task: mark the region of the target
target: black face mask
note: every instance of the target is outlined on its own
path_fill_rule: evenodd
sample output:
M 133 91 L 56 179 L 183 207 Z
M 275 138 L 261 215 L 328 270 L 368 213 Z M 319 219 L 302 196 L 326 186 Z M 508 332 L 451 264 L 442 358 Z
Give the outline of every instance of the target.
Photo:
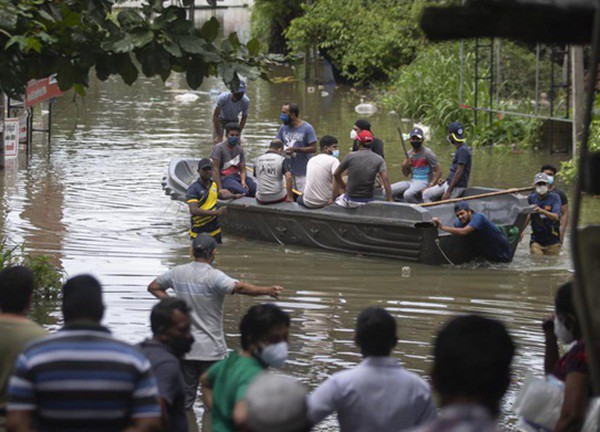
M 410 141 L 411 145 L 415 151 L 421 148 L 422 144 L 422 142 L 420 141 Z
M 176 338 L 171 340 L 170 345 L 176 357 L 181 357 L 190 351 L 195 337 L 191 336 L 187 338 Z

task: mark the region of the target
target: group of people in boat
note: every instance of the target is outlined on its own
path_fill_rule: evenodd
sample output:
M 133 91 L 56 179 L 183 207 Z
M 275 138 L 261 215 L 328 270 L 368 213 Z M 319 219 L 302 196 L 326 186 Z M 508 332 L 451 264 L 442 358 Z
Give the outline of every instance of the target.
M 244 149 L 240 144 L 241 133 L 246 123 L 249 104 L 245 83 L 241 82 L 235 91 L 220 93 L 213 113 L 214 145 L 210 157 L 201 159 L 198 165 L 199 180 L 189 187 L 186 198 L 192 218 L 190 234 L 193 239 L 199 232 L 207 232 L 220 243 L 222 234 L 217 218 L 227 210 L 223 207 L 217 208 L 218 199 L 254 197 L 259 204 L 264 205 L 295 201 L 307 209 L 317 209 L 333 204 L 351 209 L 360 207 L 378 198 L 378 185 L 382 188 L 386 200 L 418 204 L 461 197 L 468 186 L 472 163 L 472 149 L 467 145 L 463 126 L 458 122 L 449 123 L 447 141 L 456 148 L 447 177 L 442 178 L 443 170 L 434 151 L 424 145 L 425 135 L 421 128 L 415 127 L 409 135 L 411 147 L 400 167 L 407 179 L 390 185 L 386 164 L 383 142 L 372 133 L 370 123 L 363 119 L 357 120 L 350 133 L 353 151 L 340 160 L 339 139 L 326 134 L 318 141 L 319 153 L 313 156 L 317 151 L 317 136 L 312 125 L 300 117 L 300 109 L 294 102 L 282 105 L 280 119 L 282 124 L 266 152 L 255 159 L 252 169 L 247 166 Z M 566 195 L 554 186 L 555 167 L 545 164 L 533 180 L 535 190 L 527 197 L 534 210 L 526 221 L 532 225 L 531 254 L 559 254 L 567 223 L 568 201 Z M 512 256 L 506 235 L 484 215 L 473 211 L 465 201 L 455 205 L 456 220 L 453 227 L 443 225 L 441 220 L 435 218 L 431 221 L 441 230 L 452 234 L 469 236 L 480 255 L 491 261 L 500 262 L 510 261 Z

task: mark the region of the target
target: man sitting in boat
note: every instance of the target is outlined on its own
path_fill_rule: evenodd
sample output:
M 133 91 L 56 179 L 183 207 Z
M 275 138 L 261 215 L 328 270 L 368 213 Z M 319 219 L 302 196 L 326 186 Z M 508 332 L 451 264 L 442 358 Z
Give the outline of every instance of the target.
M 528 201 L 533 207 L 534 213 L 526 220 L 526 227 L 531 220 L 532 232 L 530 244 L 530 252 L 534 255 L 558 255 L 562 246 L 560 233 L 561 205 L 561 201 L 559 196 L 549 190 L 549 179 L 546 173 L 537 173 L 534 177 L 534 181 L 535 191 L 528 196 Z
M 284 146 L 282 140 L 273 140 L 270 144 L 269 149 L 266 153 L 256 158 L 254 166 L 254 176 L 257 178 L 258 184 L 256 195 L 256 199 L 259 204 L 271 204 L 280 203 L 286 201 L 293 202 L 292 177 L 289 161 L 282 156 Z
M 212 152 L 211 156 L 214 167 L 213 176 L 219 190 L 226 189 L 234 194 L 239 194 L 254 197 L 256 190 L 256 185 L 253 179 L 247 177 L 244 149 L 240 145 L 241 126 L 237 123 L 230 123 L 225 126 L 226 130 L 226 140 L 215 146 Z
M 465 144 L 464 132 L 462 124 L 457 122 L 452 122 L 448 127 L 448 141 L 456 147 L 450 171 L 446 180 L 442 182 L 438 180 L 438 184 L 423 191 L 423 202 L 429 202 L 436 201 L 440 199 L 445 200 L 462 196 L 463 192 L 467 187 L 471 169 L 472 152 L 470 147 Z
M 361 131 L 366 130 L 372 133 L 371 128 L 371 123 L 364 119 L 358 119 L 355 123 L 350 133 L 350 137 L 353 141 L 352 151 L 358 151 L 359 145 L 360 144 L 357 138 L 358 135 Z M 384 150 L 384 144 L 381 139 L 377 138 L 374 134 L 374 139 L 372 147 L 372 151 L 380 156 L 385 159 Z
M 369 131 L 363 130 L 356 136 L 360 143 L 359 150 L 351 153 L 346 156 L 335 171 L 334 176 L 335 180 L 333 190 L 333 198 L 336 204 L 348 208 L 356 208 L 369 202 L 374 200 L 375 187 L 375 183 L 378 173 L 385 189 L 387 201 L 394 202 L 388 178 L 385 159 L 371 151 L 371 147 L 374 140 L 373 134 Z M 348 177 L 347 184 L 343 181 L 342 174 L 348 170 Z M 345 190 L 345 193 L 340 195 L 341 190 Z
M 211 160 L 207 158 L 202 158 L 198 164 L 198 170 L 199 176 L 198 180 L 189 187 L 186 194 L 186 201 L 188 205 L 191 217 L 191 228 L 189 233 L 191 238 L 196 238 L 198 233 L 207 233 L 219 243 L 221 243 L 221 228 L 217 217 L 225 213 L 226 207 L 217 208 L 217 200 L 220 199 L 240 198 L 242 194 L 233 194 L 225 189 L 219 190 L 212 178 L 213 168 L 213 164 Z
M 419 203 L 421 192 L 426 188 L 435 186 L 441 177 L 442 173 L 442 169 L 434 152 L 423 144 L 424 138 L 424 134 L 421 128 L 415 127 L 410 134 L 410 142 L 413 149 L 409 151 L 407 157 L 402 164 L 402 172 L 407 177 L 412 176 L 410 181 L 401 181 L 392 185 L 392 192 L 395 199 L 403 198 L 406 203 Z
M 457 219 L 454 224 L 454 227 L 444 226 L 439 218 L 433 218 L 433 224 L 440 229 L 453 235 L 466 236 L 472 241 L 472 245 L 476 249 L 477 255 L 482 257 L 491 262 L 509 262 L 511 259 L 510 246 L 507 239 L 497 226 L 487 219 L 487 217 L 481 213 L 475 212 L 469 207 L 468 203 L 461 201 L 454 206 L 454 211 L 456 215 Z
M 313 209 L 320 208 L 333 203 L 332 197 L 334 177 L 333 176 L 340 163 L 339 159 L 338 139 L 330 135 L 326 135 L 321 138 L 319 145 L 321 153 L 311 158 L 308 163 L 307 168 L 306 185 L 302 196 L 298 197 L 297 202 L 305 207 Z

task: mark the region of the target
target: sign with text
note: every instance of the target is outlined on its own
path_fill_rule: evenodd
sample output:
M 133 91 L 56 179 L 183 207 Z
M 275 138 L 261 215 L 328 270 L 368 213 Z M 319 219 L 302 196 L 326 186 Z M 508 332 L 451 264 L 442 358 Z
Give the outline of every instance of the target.
M 19 135 L 19 118 L 6 118 L 4 122 L 4 148 L 5 158 L 18 157 Z
M 62 96 L 62 92 L 59 88 L 54 74 L 50 77 L 39 80 L 33 80 L 28 83 L 26 90 L 26 96 L 24 102 L 25 108 L 27 109 L 39 103 L 55 97 Z

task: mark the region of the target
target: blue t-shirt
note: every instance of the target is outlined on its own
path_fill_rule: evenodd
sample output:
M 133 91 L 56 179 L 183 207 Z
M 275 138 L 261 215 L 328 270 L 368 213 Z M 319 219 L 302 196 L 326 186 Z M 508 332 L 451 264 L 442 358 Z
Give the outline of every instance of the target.
M 239 121 L 239 115 L 241 113 L 243 117 L 248 115 L 249 106 L 250 102 L 248 97 L 245 94 L 239 101 L 233 101 L 231 92 L 223 92 L 217 97 L 216 106 L 220 108 L 219 120 Z
M 468 239 L 472 241 L 477 249 L 478 254 L 492 262 L 509 262 L 511 257 L 510 246 L 507 239 L 497 226 L 490 221 L 482 213 L 473 212 L 470 222 L 466 225 L 462 225 L 458 218 L 453 225 L 458 228 L 462 228 L 468 225 L 476 229 L 468 235 Z
M 285 147 L 307 147 L 311 144 L 317 141 L 315 130 L 309 123 L 304 121 L 301 125 L 294 129 L 291 125 L 282 125 L 279 130 L 275 138 L 283 141 Z M 293 153 L 290 162 L 291 172 L 293 176 L 306 176 L 307 164 L 311 156 L 309 153 Z
M 543 246 L 548 246 L 560 243 L 560 219 L 555 222 L 543 215 L 538 213 L 531 214 L 531 222 L 532 230 L 531 243 L 537 243 Z M 536 205 L 545 210 L 561 216 L 561 198 L 556 194 L 551 192 L 542 198 L 537 192 L 532 192 L 528 197 L 529 204 Z
M 457 170 L 459 164 L 464 165 L 464 170 L 461 178 L 455 187 L 465 188 L 467 187 L 471 169 L 472 151 L 466 144 L 462 144 L 462 145 L 458 147 L 454 155 L 451 167 L 446 181 L 450 184 Z

